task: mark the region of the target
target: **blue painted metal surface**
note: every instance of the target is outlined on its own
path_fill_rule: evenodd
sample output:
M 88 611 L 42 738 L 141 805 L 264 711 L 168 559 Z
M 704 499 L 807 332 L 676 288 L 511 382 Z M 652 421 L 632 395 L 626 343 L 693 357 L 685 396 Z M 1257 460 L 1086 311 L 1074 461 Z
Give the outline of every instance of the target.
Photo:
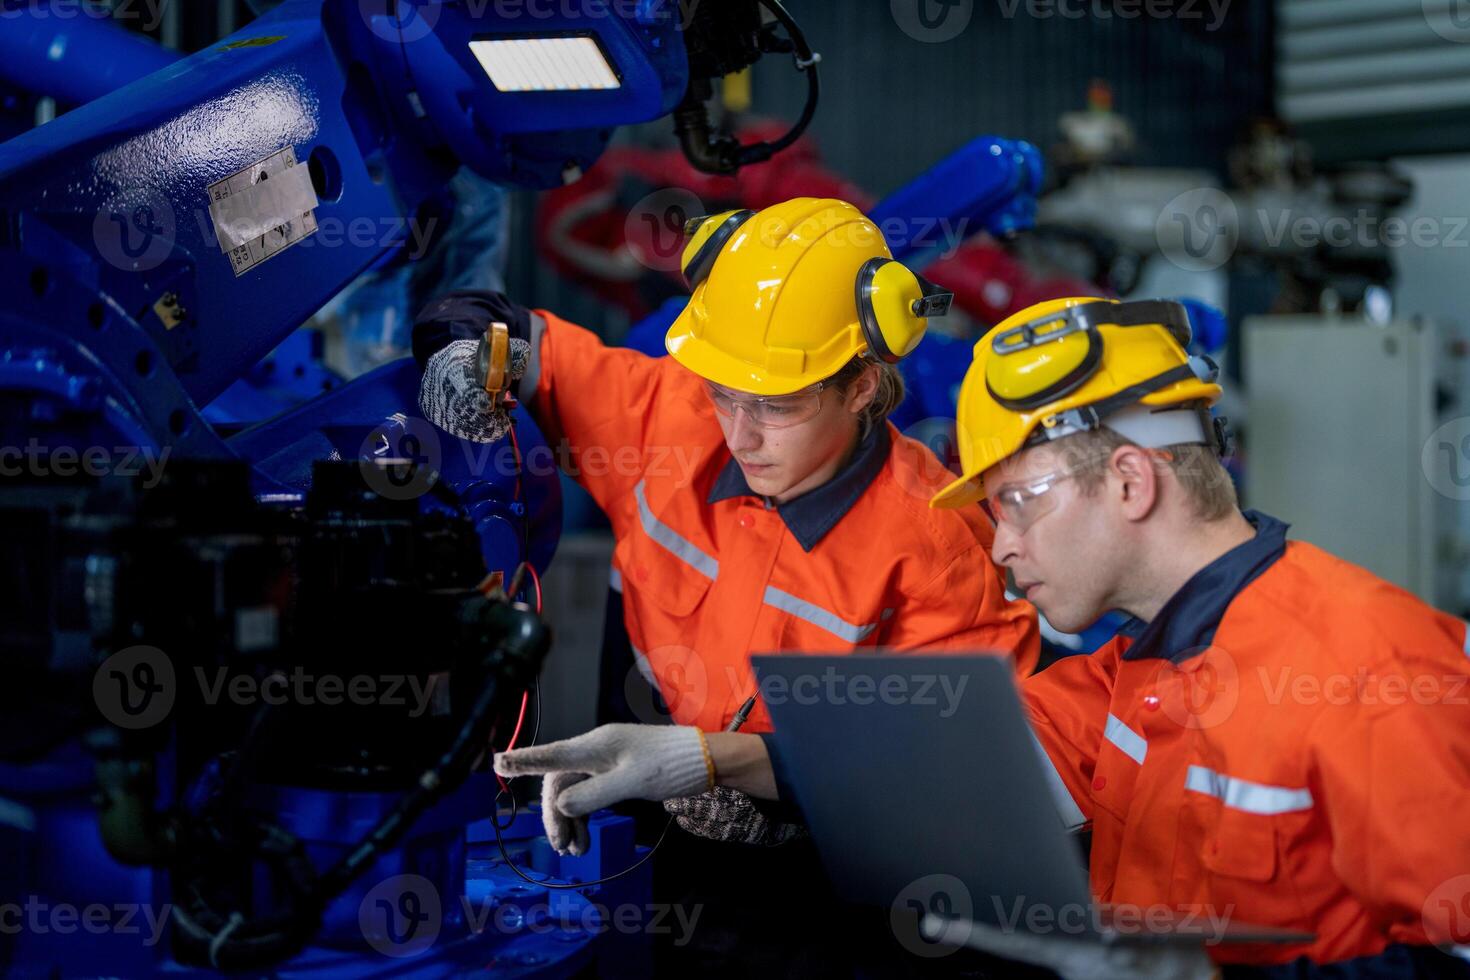
M 142 35 L 128 31 L 114 22 L 111 9 L 104 5 L 52 0 L 0 0 L 0 80 L 20 90 L 51 97 L 64 104 L 79 105 L 92 101 L 173 64 L 179 56 Z
M 554 891 L 529 885 L 503 865 L 485 814 L 493 812 L 496 787 L 490 774 L 479 774 L 423 815 L 400 847 L 385 856 L 328 908 L 319 940 L 271 973 L 283 977 L 391 976 L 424 978 L 453 976 L 530 977 L 568 976 L 616 950 L 608 976 L 646 976 L 647 943 L 619 943 L 631 933 L 613 930 L 609 914 L 627 906 L 651 915 L 651 869 L 647 866 L 611 885 Z M 0 872 L 0 897 L 7 918 L 0 932 L 0 968 L 8 975 L 213 976 L 212 971 L 179 966 L 170 957 L 168 931 L 172 910 L 165 871 L 119 866 L 103 848 L 96 827 L 92 758 L 73 743 L 26 767 L 0 765 L 0 846 L 8 858 Z M 324 867 L 392 806 L 396 793 L 340 793 L 290 787 L 266 787 L 250 801 L 304 841 L 316 865 Z M 646 851 L 633 843 L 633 821 L 604 812 L 591 816 L 589 852 L 576 859 L 559 859 L 544 841 L 539 814 L 532 810 L 509 822 L 502 834 L 513 859 L 535 879 L 552 874 L 559 880 L 589 880 L 631 867 Z M 258 901 L 270 904 L 271 883 L 258 880 Z
M 324 335 L 320 331 L 300 329 L 290 335 L 275 349 L 205 407 L 203 413 L 206 420 L 218 429 L 235 429 L 265 421 L 343 384 L 343 379 L 323 364 Z
M 560 520 L 559 482 L 545 439 L 523 414 L 511 439 L 489 446 L 462 443 L 415 420 L 418 374 L 411 361 L 394 362 L 225 440 L 201 410 L 277 351 L 277 364 L 302 353 L 284 340 L 348 282 L 406 249 L 412 222 L 463 164 L 492 179 L 545 187 L 593 163 L 617 125 L 666 115 L 686 87 L 687 69 L 675 5 L 640 1 L 627 11 L 601 3 L 562 2 L 553 21 L 528 16 L 528 7 L 413 0 L 396 7 L 347 0 L 287 0 L 234 36 L 0 145 L 0 419 L 0 445 L 80 450 L 93 446 L 178 457 L 242 457 L 254 463 L 258 490 L 299 502 L 315 459 L 406 455 L 428 460 L 443 477 L 437 486 L 414 489 L 422 507 L 465 512 L 476 525 L 488 568 L 508 574 L 523 558 L 544 569 L 555 550 Z M 281 975 L 565 975 L 585 965 L 600 930 L 582 891 L 556 892 L 539 912 L 534 888 L 516 879 L 464 829 L 492 810 L 493 789 L 480 783 L 433 808 L 376 869 L 393 876 L 420 874 L 443 894 L 442 940 L 412 959 L 387 958 L 370 935 L 405 936 L 405 921 L 369 928 L 360 916 L 375 882 L 367 880 L 332 906 L 321 942 L 280 970 Z M 73 742 L 33 766 L 0 768 L 0 850 L 13 857 L 0 872 L 0 899 L 165 910 L 170 893 L 164 872 L 122 867 L 101 849 L 92 799 L 93 762 Z M 236 277 L 210 217 L 210 186 L 289 148 L 311 177 L 319 231 Z M 568 31 L 594 34 L 624 82 L 616 92 L 499 94 L 468 54 L 469 38 Z M 16 972 L 181 974 L 158 937 L 115 929 L 84 938 L 52 928 L 0 934 L 0 963 Z M 256 801 L 311 842 L 319 864 L 331 858 L 391 801 L 387 796 L 294 789 Z M 630 826 L 600 818 L 593 833 L 610 872 L 634 863 Z M 524 815 L 508 834 L 534 868 L 553 873 L 535 815 Z M 494 933 L 472 929 L 464 896 L 515 912 Z M 220 403 L 213 417 L 234 422 L 273 407 L 262 401 Z M 647 871 L 619 883 L 647 894 Z M 159 786 L 174 785 L 166 755 Z M 143 70 L 136 58 L 116 68 Z
M 543 26 L 524 17 L 497 26 L 493 6 L 475 13 L 456 5 L 440 9 L 435 32 L 416 37 L 410 24 L 387 23 L 351 0 L 290 0 L 235 36 L 0 146 L 0 207 L 21 260 L 61 285 L 119 309 L 102 330 L 88 330 L 86 313 L 47 321 L 61 345 L 85 346 L 109 366 L 133 401 L 161 404 L 202 427 L 196 407 L 214 398 L 364 269 L 408 242 L 405 230 L 421 202 L 441 188 L 459 162 L 444 152 L 452 148 L 483 173 L 541 183 L 569 162 L 589 166 L 599 148 L 583 143 L 586 130 L 541 136 L 521 161 L 484 106 L 470 118 L 436 101 L 444 91 L 494 90 L 482 72 L 476 79 L 443 52 L 468 37 L 474 23 L 486 31 Z M 209 215 L 209 186 L 286 148 L 312 167 L 321 231 L 236 278 Z M 616 57 L 630 82 L 657 82 L 655 98 L 627 87 L 623 102 L 607 104 L 603 93 L 537 93 L 567 112 L 576 104 L 602 140 L 614 125 L 668 111 L 670 91 L 683 85 L 681 41 L 674 24 L 625 26 L 617 16 L 585 19 Z M 530 93 L 508 104 L 510 135 L 527 125 Z M 154 310 L 164 296 L 176 297 L 186 317 L 171 327 Z M 137 421 L 161 443 L 172 439 L 155 411 Z M 427 99 L 452 119 L 419 118 Z M 151 363 L 148 373 L 125 370 L 145 350 Z M 636 56 L 659 40 L 658 60 Z
M 1040 151 L 1029 142 L 986 136 L 974 139 L 880 201 L 869 215 L 884 233 L 894 257 L 919 270 L 944 252 L 954 250 L 969 236 L 984 231 L 1001 238 L 1034 226 L 1036 204 L 1044 179 L 1044 166 Z
M 443 143 L 485 176 L 528 186 L 550 187 L 562 184 L 565 172 L 578 175 L 600 155 L 615 125 L 656 119 L 672 111 L 687 87 L 687 64 L 680 27 L 681 5 L 664 2 L 639 2 L 628 17 L 608 16 L 616 7 L 601 0 L 570 0 L 557 4 L 501 5 L 502 14 L 491 23 L 468 14 L 457 0 L 403 0 L 391 14 L 373 15 L 375 34 L 399 36 L 404 66 L 428 124 Z M 592 35 L 621 83 L 615 89 L 595 91 L 502 92 L 492 85 L 469 45 L 475 40 Z

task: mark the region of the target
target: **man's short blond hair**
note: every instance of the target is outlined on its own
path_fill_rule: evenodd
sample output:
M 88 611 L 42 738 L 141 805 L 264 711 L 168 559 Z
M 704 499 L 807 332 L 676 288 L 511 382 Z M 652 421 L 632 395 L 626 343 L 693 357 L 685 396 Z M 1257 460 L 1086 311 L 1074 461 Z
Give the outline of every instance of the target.
M 1159 452 L 1168 454 L 1163 460 L 1182 487 L 1196 517 L 1206 523 L 1226 518 L 1238 508 L 1238 498 L 1230 476 L 1210 445 L 1184 444 L 1165 447 Z M 1116 449 L 1135 444 L 1108 427 L 1069 436 L 1057 441 L 1054 446 L 1085 492 L 1092 493 L 1103 483 L 1111 457 Z

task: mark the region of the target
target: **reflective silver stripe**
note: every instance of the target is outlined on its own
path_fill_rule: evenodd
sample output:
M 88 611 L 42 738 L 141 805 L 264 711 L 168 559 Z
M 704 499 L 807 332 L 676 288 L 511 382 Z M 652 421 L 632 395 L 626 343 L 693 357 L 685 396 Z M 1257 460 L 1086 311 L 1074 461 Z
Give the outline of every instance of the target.
M 623 585 L 621 571 L 615 566 L 610 567 L 610 577 L 609 584 L 611 589 L 621 594 L 623 591 Z
M 641 481 L 633 488 L 638 506 L 641 524 L 646 533 L 656 542 L 708 578 L 715 579 L 718 574 L 718 561 L 696 546 L 670 527 L 656 519 L 645 498 L 645 481 Z
M 1065 784 L 1041 742 L 1032 730 L 1032 741 L 1042 762 L 1042 770 L 1052 794 L 1058 814 L 1066 830 L 1070 832 L 1080 829 L 1087 823 L 1086 818 Z
M 541 344 L 546 330 L 546 323 L 543 317 L 533 312 L 530 315 L 530 355 L 518 388 L 521 400 L 527 402 L 533 397 L 539 382 Z
M 629 641 L 629 646 L 634 658 L 636 666 L 640 673 L 655 691 L 659 690 L 659 686 L 653 670 L 644 653 Z
M 766 604 L 775 607 L 829 632 L 848 642 L 857 643 L 869 636 L 876 627 L 877 623 L 862 625 L 849 623 L 829 611 L 774 587 L 767 586 L 762 599 Z
M 1104 734 L 1107 740 L 1140 765 L 1144 763 L 1148 745 L 1145 739 L 1133 731 L 1117 717 L 1108 713 Z
M 1226 806 L 1246 812 L 1263 815 L 1273 815 L 1310 809 L 1313 805 L 1312 795 L 1307 788 L 1296 789 L 1266 785 L 1227 776 L 1201 766 L 1188 766 L 1185 788 L 1223 800 Z

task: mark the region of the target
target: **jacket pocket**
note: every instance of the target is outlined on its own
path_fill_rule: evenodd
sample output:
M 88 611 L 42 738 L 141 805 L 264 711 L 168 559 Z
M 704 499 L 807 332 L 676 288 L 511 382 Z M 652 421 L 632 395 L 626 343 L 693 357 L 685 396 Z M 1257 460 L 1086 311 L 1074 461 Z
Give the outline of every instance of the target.
M 1274 817 L 1238 811 L 1213 803 L 1219 812 L 1212 830 L 1206 835 L 1201 860 L 1211 877 L 1229 881 L 1270 882 L 1275 878 L 1278 865 L 1277 846 Z
M 717 570 L 717 564 L 703 552 L 694 553 L 692 544 L 685 549 L 679 540 L 658 541 L 640 527 L 629 532 L 615 548 L 615 564 L 620 573 L 623 591 L 635 607 L 648 606 L 671 617 L 682 619 L 691 615 L 700 605 L 713 583 L 712 566 Z M 680 550 L 691 553 L 681 557 Z M 655 531 L 667 529 L 661 525 Z

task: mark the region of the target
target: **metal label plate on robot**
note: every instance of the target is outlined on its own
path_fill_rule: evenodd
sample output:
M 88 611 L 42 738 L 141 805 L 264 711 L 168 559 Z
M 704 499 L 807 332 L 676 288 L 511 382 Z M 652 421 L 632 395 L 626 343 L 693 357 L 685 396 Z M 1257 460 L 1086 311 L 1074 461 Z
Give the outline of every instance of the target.
M 229 257 L 234 272 L 237 277 L 317 231 L 314 210 L 318 203 L 307 169 L 298 165 L 293 146 L 289 146 L 267 158 L 210 186 L 210 211 L 221 248 Z

